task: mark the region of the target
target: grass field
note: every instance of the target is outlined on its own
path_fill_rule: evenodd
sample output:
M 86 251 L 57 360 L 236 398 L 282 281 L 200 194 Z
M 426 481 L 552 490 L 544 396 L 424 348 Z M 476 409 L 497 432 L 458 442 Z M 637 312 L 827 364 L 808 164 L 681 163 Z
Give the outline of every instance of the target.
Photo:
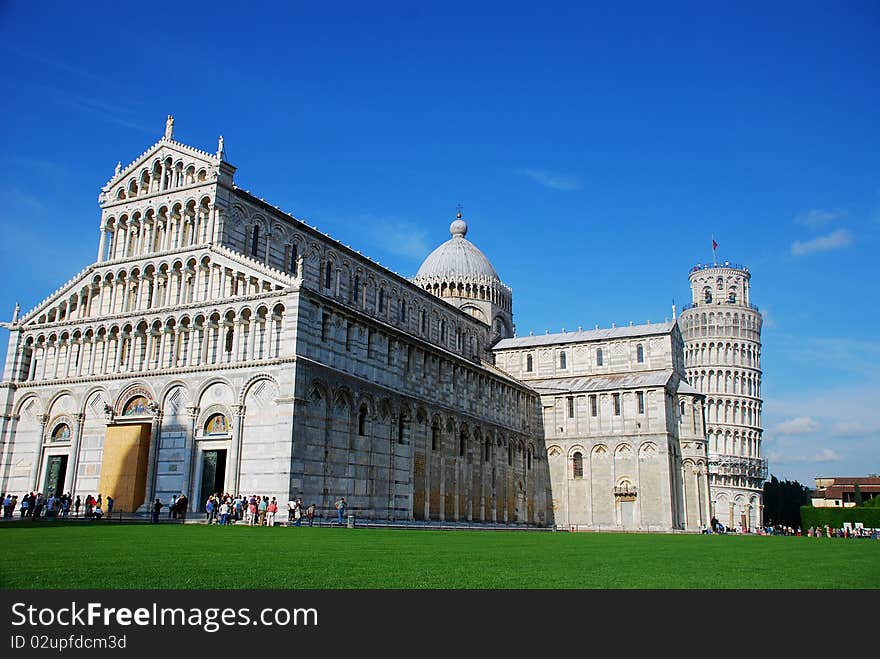
M 5 558 L 0 563 L 0 587 L 50 589 L 251 589 L 413 588 L 418 589 L 625 588 L 675 589 L 680 588 L 758 588 L 762 589 L 823 588 L 880 588 L 880 541 L 782 537 L 492 531 L 443 531 L 386 529 L 221 527 L 196 525 L 71 524 L 55 523 L 15 523 L 0 525 L 0 544 Z

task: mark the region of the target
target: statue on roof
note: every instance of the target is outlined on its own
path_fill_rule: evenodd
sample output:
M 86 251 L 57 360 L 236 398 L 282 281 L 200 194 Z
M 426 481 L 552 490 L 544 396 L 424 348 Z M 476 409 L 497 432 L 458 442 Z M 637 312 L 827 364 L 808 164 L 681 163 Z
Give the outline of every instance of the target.
M 118 176 L 120 173 L 122 168 L 121 165 L 121 161 L 118 161 L 116 167 L 115 166 L 114 176 Z
M 174 120 L 172 115 L 169 114 L 166 121 L 166 127 L 164 136 L 166 140 L 171 140 L 173 137 Z
M 219 160 L 223 160 L 225 155 L 224 150 L 224 139 L 222 135 L 219 136 L 217 151 L 216 156 Z

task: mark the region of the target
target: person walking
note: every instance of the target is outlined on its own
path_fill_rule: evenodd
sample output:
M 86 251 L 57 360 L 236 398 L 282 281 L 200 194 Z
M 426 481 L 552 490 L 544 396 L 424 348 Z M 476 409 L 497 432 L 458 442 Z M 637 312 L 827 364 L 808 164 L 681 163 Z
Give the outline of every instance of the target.
M 214 497 L 212 494 L 207 500 L 205 505 L 206 517 L 206 521 L 209 525 L 214 522 L 215 512 L 215 508 Z
M 306 512 L 306 516 L 308 520 L 308 524 L 311 528 L 313 525 L 316 509 L 314 502 L 307 508 Z
M 255 498 L 251 498 L 248 504 L 247 514 L 248 518 L 248 525 L 252 526 L 256 525 L 257 516 L 258 514 L 256 500 Z
M 74 503 L 74 511 L 75 517 L 79 517 L 79 511 L 82 504 L 80 496 L 78 494 Z
M 111 514 L 113 509 L 114 502 L 114 499 L 110 496 L 108 494 L 107 501 L 107 512 L 108 518 Z
M 347 506 L 344 497 L 340 497 L 340 499 L 336 501 L 335 505 L 337 512 L 337 520 L 339 525 L 343 525 L 343 519 L 345 511 Z
M 220 505 L 219 512 L 219 525 L 225 525 L 228 523 L 229 511 L 229 505 L 225 501 Z
M 169 519 L 173 519 L 175 515 L 176 507 L 177 495 L 171 495 L 168 506 L 169 512 Z
M 268 507 L 268 496 L 263 496 L 258 505 L 259 520 L 258 523 L 262 527 L 265 523 L 266 514 Z

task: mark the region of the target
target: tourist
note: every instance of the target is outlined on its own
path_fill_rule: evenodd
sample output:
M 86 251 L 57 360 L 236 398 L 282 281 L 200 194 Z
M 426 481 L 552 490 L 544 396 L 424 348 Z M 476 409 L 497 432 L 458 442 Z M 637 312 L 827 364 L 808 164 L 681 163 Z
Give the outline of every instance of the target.
M 262 527 L 265 523 L 266 514 L 268 507 L 268 497 L 263 496 L 259 502 L 258 507 L 259 519 L 258 524 Z
M 12 503 L 13 499 L 11 494 L 7 494 L 3 500 L 3 514 L 4 518 L 10 518 L 12 515 Z
M 34 520 L 38 520 L 41 515 L 46 502 L 46 501 L 42 493 L 38 493 L 33 507 L 33 516 Z
M 31 502 L 30 493 L 26 493 L 22 499 L 21 506 L 21 511 L 20 515 L 22 519 L 23 519 L 29 515 L 29 513 Z
M 152 507 L 152 517 L 151 519 L 152 523 L 158 523 L 159 519 L 160 510 L 163 505 L 158 497 L 157 497 Z
M 258 515 L 257 505 L 255 497 L 252 496 L 248 502 L 247 515 L 247 522 L 249 526 L 255 526 Z
M 308 520 L 308 524 L 310 527 L 314 525 L 313 524 L 314 519 L 316 510 L 316 505 L 312 502 L 307 509 L 306 514 Z
M 288 516 L 288 522 L 291 522 L 295 520 L 294 513 L 296 505 L 296 501 L 292 499 L 287 502 Z
M 235 499 L 233 504 L 234 510 L 235 520 L 238 521 L 242 519 L 243 515 L 244 501 L 241 495 L 237 495 Z
M 169 519 L 173 519 L 176 514 L 176 509 L 177 495 L 171 495 L 168 506 L 169 510 Z
M 229 506 L 224 499 L 219 508 L 219 525 L 225 525 L 228 523 L 229 511 Z
M 181 494 L 177 499 L 175 506 L 175 515 L 178 520 L 185 521 L 186 516 L 188 500 L 185 494 Z
M 108 494 L 107 501 L 107 510 L 108 518 L 111 514 L 113 509 L 114 502 L 114 499 L 110 496 Z
M 343 525 L 343 517 L 347 506 L 344 497 L 340 497 L 340 499 L 335 502 L 335 506 L 337 511 L 337 520 L 339 525 Z
M 206 516 L 206 520 L 208 524 L 212 524 L 214 522 L 215 510 L 214 495 L 211 495 L 207 500 L 205 506 Z
M 75 517 L 79 517 L 79 511 L 82 504 L 80 496 L 78 494 L 74 503 L 74 511 Z
M 302 499 L 298 498 L 295 503 L 294 512 L 295 526 L 301 526 L 301 522 L 303 513 L 302 504 Z
M 276 498 L 272 496 L 271 502 L 267 503 L 266 514 L 266 525 L 271 527 L 275 525 L 275 518 L 277 511 L 277 507 Z
M 99 520 L 102 519 L 103 515 L 103 511 L 100 504 L 98 503 L 97 502 L 93 513 L 93 519 Z

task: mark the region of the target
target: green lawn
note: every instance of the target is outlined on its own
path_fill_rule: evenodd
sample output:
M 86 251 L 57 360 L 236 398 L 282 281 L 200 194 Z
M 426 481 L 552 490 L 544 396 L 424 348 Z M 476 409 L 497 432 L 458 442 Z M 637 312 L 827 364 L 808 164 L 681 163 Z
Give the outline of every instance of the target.
M 198 525 L 173 525 L 17 523 L 0 525 L 0 544 L 5 558 L 0 564 L 0 588 L 79 589 L 293 588 L 298 589 L 379 588 L 664 588 L 880 588 L 880 541 L 783 537 L 493 531 L 443 531 L 383 529 L 222 527 Z

